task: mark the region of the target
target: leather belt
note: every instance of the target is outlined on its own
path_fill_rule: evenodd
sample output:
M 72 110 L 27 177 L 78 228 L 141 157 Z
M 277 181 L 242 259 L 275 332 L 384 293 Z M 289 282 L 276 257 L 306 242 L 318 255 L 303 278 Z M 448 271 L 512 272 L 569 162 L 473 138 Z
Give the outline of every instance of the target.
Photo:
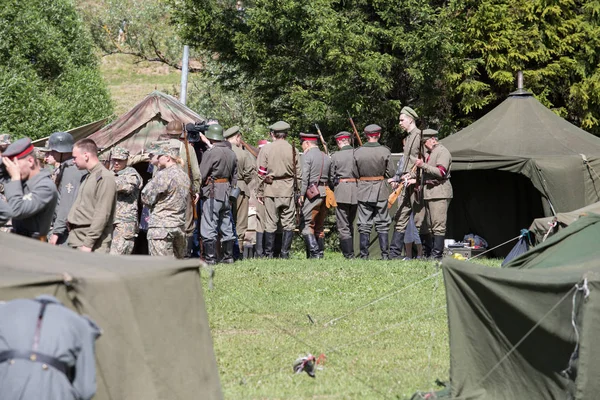
M 72 230 L 82 228 L 86 228 L 91 226 L 91 224 L 87 224 L 81 225 L 73 224 L 69 222 L 67 222 L 67 226 L 69 231 Z
M 272 180 L 279 180 L 290 179 L 294 177 L 292 176 L 283 176 L 281 177 L 272 177 Z
M 360 177 L 359 180 L 362 181 L 380 181 L 384 180 L 384 177 L 382 176 L 374 176 L 370 177 Z
M 74 372 L 74 367 L 70 367 L 64 362 L 55 357 L 34 351 L 7 350 L 7 351 L 0 352 L 0 364 L 7 361 L 11 363 L 15 359 L 29 360 L 29 361 L 41 363 L 43 369 L 47 369 L 50 366 L 64 374 L 71 383 L 72 383 L 75 376 Z
M 229 183 L 229 179 L 227 178 L 218 178 L 213 180 L 214 183 Z
M 339 181 L 341 183 L 347 183 L 351 182 L 353 183 L 357 181 L 357 179 L 355 178 L 340 178 Z

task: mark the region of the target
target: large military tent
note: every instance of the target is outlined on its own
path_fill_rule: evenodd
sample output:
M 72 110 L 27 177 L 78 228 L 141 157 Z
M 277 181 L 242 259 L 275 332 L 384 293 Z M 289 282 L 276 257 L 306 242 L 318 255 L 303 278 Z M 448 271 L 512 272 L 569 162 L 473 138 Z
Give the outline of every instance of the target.
M 536 242 L 541 243 L 544 237 L 550 231 L 549 235 L 550 235 L 563 228 L 569 225 L 580 218 L 582 216 L 588 215 L 590 213 L 600 214 L 600 202 L 597 202 L 590 205 L 573 211 L 558 213 L 554 216 L 535 219 L 529 228 L 529 231 L 532 232 L 535 237 Z
M 485 238 L 491 246 L 496 246 L 518 235 L 520 230 L 528 226 L 533 219 L 573 210 L 600 201 L 600 139 L 562 119 L 535 99 L 532 94 L 521 89 L 514 92 L 503 102 L 483 117 L 461 131 L 442 140 L 453 156 L 451 179 L 454 190 L 454 197 L 449 208 L 447 237 L 461 239 L 466 233 L 475 233 Z M 496 252 L 495 256 L 505 256 L 512 246 L 507 244 Z
M 596 399 L 600 390 L 600 381 L 596 378 L 600 372 L 600 350 L 595 341 L 600 328 L 600 251 L 596 243 L 600 234 L 600 215 L 583 217 L 540 245 L 511 261 L 509 269 L 490 268 L 446 258 L 442 263 L 447 295 L 450 342 L 450 370 L 453 396 L 457 398 L 486 399 Z
M 69 308 L 90 316 L 104 330 L 96 345 L 96 357 L 98 391 L 95 400 L 136 399 L 152 400 L 175 399 L 222 399 L 217 368 L 199 274 L 199 260 L 179 261 L 164 257 L 129 256 L 125 257 L 102 254 L 89 254 L 54 246 L 6 233 L 0 233 L 0 301 L 6 301 L 17 298 L 32 298 L 41 294 L 54 295 Z M 65 273 L 73 278 L 65 280 Z
M 174 120 L 178 120 L 185 124 L 204 121 L 205 119 L 171 96 L 155 90 L 129 111 L 105 127 L 89 136 L 101 148 L 107 150 L 116 145 L 129 149 L 132 154 L 137 154 L 149 144 L 157 140 L 159 136 L 165 132 L 165 125 Z

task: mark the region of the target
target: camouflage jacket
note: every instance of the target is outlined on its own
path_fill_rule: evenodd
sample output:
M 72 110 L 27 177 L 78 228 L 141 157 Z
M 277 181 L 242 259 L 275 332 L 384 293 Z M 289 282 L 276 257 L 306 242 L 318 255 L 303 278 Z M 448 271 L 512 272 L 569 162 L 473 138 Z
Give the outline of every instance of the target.
M 190 188 L 190 180 L 187 175 L 179 165 L 173 165 L 157 172 L 153 179 L 143 188 L 141 196 L 142 202 L 150 208 L 151 214 L 148 223 L 148 228 L 172 228 L 183 227 L 185 223 L 185 213 L 188 203 L 188 199 Z
M 143 181 L 138 172 L 133 167 L 126 167 L 126 168 L 116 173 L 117 199 L 115 216 L 114 221 L 115 224 L 119 223 L 132 222 L 137 223 L 138 215 L 138 200 Z

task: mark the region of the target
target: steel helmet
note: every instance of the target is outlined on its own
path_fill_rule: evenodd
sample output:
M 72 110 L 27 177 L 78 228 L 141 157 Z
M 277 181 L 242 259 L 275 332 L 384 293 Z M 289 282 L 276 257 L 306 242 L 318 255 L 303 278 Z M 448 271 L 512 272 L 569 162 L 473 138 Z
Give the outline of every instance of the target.
M 215 141 L 222 141 L 224 140 L 223 133 L 223 128 L 221 125 L 217 124 L 213 124 L 208 127 L 206 132 L 205 135 L 208 139 Z
M 72 152 L 73 148 L 74 142 L 72 135 L 66 132 L 55 132 L 49 137 L 48 144 L 48 150 L 55 151 L 61 153 L 68 153 Z

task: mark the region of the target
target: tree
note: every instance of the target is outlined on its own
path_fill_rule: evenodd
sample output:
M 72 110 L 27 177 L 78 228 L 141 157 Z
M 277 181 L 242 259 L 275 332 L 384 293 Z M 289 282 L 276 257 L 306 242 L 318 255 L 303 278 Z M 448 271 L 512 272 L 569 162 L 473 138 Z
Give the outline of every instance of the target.
M 63 130 L 82 125 L 112 114 L 112 105 L 108 91 L 99 73 L 92 43 L 73 5 L 67 0 L 58 0 L 51 2 L 40 0 L 5 0 L 0 13 L 0 104 L 2 111 L 0 118 L 0 130 L 17 136 L 44 137 L 55 131 Z

